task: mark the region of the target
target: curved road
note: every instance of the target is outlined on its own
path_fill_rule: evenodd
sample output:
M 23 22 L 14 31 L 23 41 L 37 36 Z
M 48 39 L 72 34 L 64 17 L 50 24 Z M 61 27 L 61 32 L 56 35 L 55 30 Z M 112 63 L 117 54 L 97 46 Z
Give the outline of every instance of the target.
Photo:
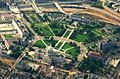
M 80 9 L 77 8 L 72 8 L 70 7 L 70 8 L 63 8 L 56 2 L 53 3 L 55 4 L 56 8 L 61 12 L 67 14 L 83 13 L 83 14 L 89 14 L 89 15 L 92 15 L 101 18 L 101 19 L 111 22 L 112 24 L 114 24 L 114 25 L 119 25 L 120 26 L 120 18 L 114 14 L 113 14 L 112 10 L 110 13 L 109 11 L 103 10 L 102 9 L 94 8 L 94 7 L 88 7 L 86 6 L 86 7 L 85 6 L 81 6 L 81 7 L 84 7 L 85 9 L 81 9 L 81 12 Z M 62 5 L 62 6 L 67 6 L 67 5 Z M 80 6 L 78 6 L 76 5 L 76 7 L 80 7 Z M 66 9 L 68 10 L 66 11 Z M 74 9 L 74 11 L 72 9 Z M 71 5 L 72 6 L 72 5 Z M 76 10 L 75 10 L 76 9 Z
M 102 20 L 110 23 L 111 21 L 112 24 L 119 25 L 120 27 L 120 15 L 111 10 L 107 7 L 104 5 L 104 1 L 106 0 L 103 0 L 103 6 L 105 10 L 100 9 L 92 7 L 84 7 L 87 9 L 81 9 L 83 10 L 77 9 L 79 8 L 62 8 L 58 3 L 54 3 L 57 9 L 61 12 L 67 14 L 82 13 L 83 13 L 95 16 L 101 18 Z M 82 51 L 78 57 L 78 60 L 81 61 L 82 61 L 84 56 L 86 56 L 86 50 L 84 46 L 80 43 L 70 39 L 64 38 L 58 37 L 54 36 L 54 39 L 57 40 L 61 39 L 63 41 L 72 42 L 76 43 L 79 47 L 80 45 L 81 51 Z M 22 55 L 21 53 L 21 55 L 17 60 L 11 67 L 9 71 L 4 78 L 5 79 L 7 78 L 10 73 L 21 60 L 24 56 L 25 52 L 24 51 Z M 73 11 L 72 9 L 73 9 L 75 10 Z M 37 36 L 36 33 L 35 36 Z M 66 4 L 65 6 L 67 6 Z
M 120 13 L 118 13 L 112 10 L 108 7 L 105 5 L 106 1 L 107 0 L 101 0 L 103 8 L 107 11 L 113 14 L 114 15 L 118 16 L 120 19 Z
M 62 40 L 61 37 L 56 36 L 52 36 L 54 37 L 54 40 L 60 40 L 61 38 L 61 41 L 63 41 L 75 43 L 79 46 L 80 46 L 80 50 L 83 51 L 79 54 L 78 59 L 78 61 L 81 62 L 82 61 L 84 56 L 86 56 L 86 52 L 87 54 L 86 49 L 83 44 L 80 43 L 71 39 L 64 38 L 63 36 Z
M 110 23 L 115 25 L 119 25 L 120 27 L 120 15 L 117 13 L 108 8 L 109 7 L 103 6 L 105 9 L 101 9 L 92 7 L 82 6 L 83 7 L 87 9 L 72 8 L 65 8 L 61 6 L 71 6 L 69 5 L 60 3 L 60 6 L 58 3 L 54 2 L 54 3 L 50 5 L 54 6 L 55 5 L 56 7 L 57 8 L 53 7 L 55 8 L 51 8 L 47 7 L 48 8 L 44 7 L 45 6 L 49 6 L 47 4 L 49 3 L 42 3 L 45 5 L 43 7 L 41 6 L 39 7 L 37 6 L 39 9 L 40 7 L 42 12 L 46 12 L 47 10 L 47 12 L 54 11 L 52 12 L 57 11 L 59 11 L 63 13 L 64 12 L 66 14 L 72 14 L 79 13 L 92 15 L 97 17 L 101 19 L 102 19 L 102 21 Z M 59 5 L 57 7 L 55 4 Z M 80 7 L 78 5 L 75 6 Z M 73 4 L 70 5 L 73 6 Z M 104 6 L 104 1 L 103 4 Z M 25 4 L 24 5 L 25 7 Z

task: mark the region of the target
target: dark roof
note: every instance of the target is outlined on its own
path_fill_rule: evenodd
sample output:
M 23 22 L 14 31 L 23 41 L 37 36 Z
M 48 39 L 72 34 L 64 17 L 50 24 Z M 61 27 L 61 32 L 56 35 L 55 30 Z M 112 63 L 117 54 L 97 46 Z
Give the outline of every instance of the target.
M 102 59 L 102 55 L 100 53 L 92 51 L 89 52 L 89 57 L 98 58 L 98 59 Z
M 102 44 L 101 48 L 103 51 L 107 51 L 116 50 L 119 48 L 120 48 L 120 42 L 108 42 L 103 44 Z
M 37 3 L 46 2 L 48 0 L 35 0 Z

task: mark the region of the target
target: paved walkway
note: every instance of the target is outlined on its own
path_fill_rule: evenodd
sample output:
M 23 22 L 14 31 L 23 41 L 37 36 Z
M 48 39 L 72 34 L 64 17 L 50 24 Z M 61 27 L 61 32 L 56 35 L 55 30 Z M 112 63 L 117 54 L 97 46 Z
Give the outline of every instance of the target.
M 71 30 L 70 34 L 68 35 L 66 39 L 69 39 L 70 37 L 74 31 L 75 30 Z M 65 40 L 58 50 L 61 50 L 64 45 L 65 45 L 66 41 Z
M 67 29 L 62 36 L 56 44 L 55 46 L 57 46 L 61 41 L 61 40 L 65 35 L 68 31 Z
M 55 36 L 54 39 L 55 40 L 59 40 L 60 38 L 62 42 L 64 42 L 65 41 L 71 43 L 69 42 L 76 43 L 79 47 L 80 45 L 80 51 L 81 49 L 80 55 L 78 57 L 78 61 L 80 61 L 81 62 L 86 55 L 87 51 L 86 53 L 86 49 L 83 44 L 80 43 L 71 39 L 64 38 L 63 36 L 62 40 L 61 37 L 59 37 Z

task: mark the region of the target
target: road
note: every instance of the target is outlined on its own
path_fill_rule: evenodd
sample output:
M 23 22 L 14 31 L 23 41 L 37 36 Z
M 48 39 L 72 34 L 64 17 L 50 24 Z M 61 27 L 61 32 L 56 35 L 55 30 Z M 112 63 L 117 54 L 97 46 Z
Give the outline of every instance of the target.
M 93 7 L 88 6 L 90 7 L 86 6 L 80 6 L 86 8 L 86 9 L 72 8 L 65 8 L 62 6 L 71 6 L 63 3 L 58 4 L 58 3 L 55 2 L 50 4 L 55 7 L 56 7 L 56 8 L 51 8 L 53 7 L 49 8 L 48 4 L 49 3 L 43 3 L 40 5 L 44 4 L 43 5 L 43 7 L 42 6 L 39 6 L 43 9 L 40 10 L 43 12 L 48 11 L 46 12 L 53 11 L 58 11 L 55 9 L 57 8 L 58 10 L 63 13 L 68 14 L 77 14 L 75 13 L 84 14 L 88 14 L 96 17 L 103 20 L 100 20 L 106 22 L 116 25 L 119 25 L 120 27 L 120 18 L 117 16 L 120 16 L 120 15 L 109 9 L 104 7 L 106 9 L 101 9 Z M 79 7 L 77 4 L 76 7 Z M 73 6 L 73 4 L 70 5 Z M 48 6 L 48 7 L 44 7 L 46 6 Z M 56 5 L 53 5 L 54 4 Z
M 49 68 L 52 66 L 48 64 L 49 63 L 44 62 L 41 60 L 37 61 L 25 60 L 27 62 L 39 65 L 45 66 L 46 68 L 46 65 L 48 69 Z M 69 73 L 69 75 L 72 75 L 78 72 L 78 71 L 74 71 L 66 70 L 60 68 L 54 67 L 54 70 L 66 73 Z M 14 62 L 15 61 L 8 58 L 4 58 L 7 60 L 5 61 L 12 61 L 11 63 L 11 65 L 13 61 Z M 6 75 L 3 79 L 7 79 L 7 76 Z M 9 73 L 11 72 L 6 72 Z M 8 64 L 7 63 L 7 65 L 8 65 Z M 80 72 L 81 71 L 79 71 L 79 72 Z M 6 77 L 6 78 L 5 78 L 5 77 Z
M 81 1 L 66 1 L 58 2 L 61 4 L 76 4 L 88 1 L 89 0 L 83 0 Z M 39 8 L 42 4 L 44 6 L 45 5 L 49 5 L 53 4 L 53 1 L 52 1 L 48 3 L 44 3 L 36 4 Z M 29 7 L 33 5 L 29 4 L 18 4 L 18 7 L 23 7 L 24 8 L 25 7 Z
M 21 16 L 21 19 L 22 21 L 26 26 L 32 33 L 33 34 L 35 39 L 34 42 L 38 40 L 41 40 L 43 38 L 37 34 L 31 27 L 31 24 L 29 22 L 28 23 L 26 19 Z
M 78 44 L 76 45 L 80 46 L 80 49 L 81 51 L 78 57 L 78 61 L 81 62 L 86 55 L 87 51 L 86 53 L 86 49 L 83 44 L 80 43 L 71 39 L 69 39 L 62 37 L 63 38 L 56 36 L 54 36 L 54 40 L 60 40 L 60 38 L 62 42 L 63 41 L 64 43 L 64 41 L 68 42 L 72 42 Z
M 118 16 L 120 19 L 120 13 L 118 13 L 112 10 L 108 7 L 105 5 L 106 0 L 101 0 L 103 8 L 107 11 L 114 15 Z
M 120 18 L 114 14 L 109 12 L 105 10 L 99 9 L 98 8 L 94 8 L 94 7 L 87 7 L 87 6 L 78 6 L 78 5 L 75 6 L 75 5 L 74 6 L 75 8 L 72 8 L 70 7 L 70 8 L 63 8 L 63 9 L 65 13 L 68 13 L 68 14 L 82 13 L 82 14 L 89 14 L 89 15 L 92 15 L 105 20 L 104 20 L 109 21 L 113 24 L 115 24 L 115 25 L 120 25 Z M 81 9 L 81 12 L 80 9 L 77 8 L 77 7 L 84 7 L 85 9 Z M 59 4 L 57 4 L 57 7 L 61 7 L 62 8 Z M 61 11 L 61 9 L 58 9 L 59 11 L 63 13 L 63 11 Z M 67 6 L 67 5 L 62 5 L 62 6 Z M 74 9 L 74 11 L 71 10 Z M 72 5 L 71 5 L 72 6 Z M 76 8 L 76 9 L 75 9 Z
M 57 2 L 53 2 L 54 4 L 61 13 L 69 15 L 69 14 L 62 9 Z
M 28 49 L 27 47 L 17 59 L 14 63 L 9 69 L 9 70 L 6 74 L 3 79 L 7 79 L 9 75 L 10 75 L 13 70 L 14 68 L 15 70 L 16 65 L 21 61 L 26 54 L 26 53 L 28 50 Z
M 79 13 L 92 15 L 97 17 L 101 19 L 106 22 L 110 22 L 109 23 L 111 22 L 111 24 L 119 25 L 120 27 L 120 15 L 110 10 L 108 7 L 104 6 L 102 6 L 106 9 L 102 10 L 104 9 L 100 9 L 92 7 L 84 7 L 87 9 L 81 9 L 81 10 L 77 8 L 65 8 L 61 7 L 58 3 L 54 3 L 57 9 L 61 12 L 67 14 L 72 14 Z M 80 43 L 70 39 L 64 38 L 63 36 L 62 40 L 61 37 L 58 37 L 54 36 L 55 41 L 56 40 L 60 40 L 61 39 L 62 41 L 73 42 L 77 44 L 79 47 L 80 45 L 81 51 L 82 51 L 78 57 L 78 60 L 81 61 L 82 61 L 83 58 L 86 54 L 86 50 L 84 46 Z M 25 55 L 25 53 L 27 50 L 26 48 L 24 52 L 23 50 L 23 52 L 20 56 L 11 67 L 4 78 L 4 79 L 8 79 L 7 78 L 12 71 L 16 66 L 22 59 Z M 30 28 L 30 24 L 26 23 L 29 27 L 28 27 L 32 32 L 35 36 L 39 36 L 34 32 L 35 31 Z M 23 18 L 22 21 L 23 19 L 23 23 L 25 21 L 26 22 Z M 68 6 L 66 5 L 61 5 L 64 6 Z M 43 11 L 45 9 L 44 7 Z M 40 39 L 39 37 L 38 39 Z
M 35 0 L 31 0 L 32 2 L 32 7 L 35 9 L 36 13 L 42 13 L 36 5 Z
M 120 15 L 115 12 L 104 6 L 102 6 L 106 9 L 105 10 L 97 8 L 91 7 L 84 7 L 87 8 L 83 10 L 76 8 L 64 8 L 61 6 L 69 6 L 63 3 L 60 3 L 60 6 L 58 3 L 54 2 L 55 3 L 51 3 L 51 5 L 55 4 L 58 6 L 55 6 L 56 8 L 51 8 L 51 10 L 54 10 L 52 11 L 56 10 L 57 7 L 57 9 L 63 13 L 67 14 L 71 14 L 80 13 L 92 15 L 97 17 L 101 19 L 103 20 L 101 21 L 109 22 L 110 24 L 110 22 L 115 25 L 120 25 L 120 19 L 117 17 L 120 16 Z M 49 13 L 50 9 L 50 8 L 42 7 L 42 9 L 41 11 L 45 12 L 43 11 L 48 11 Z M 46 6 L 50 7 L 47 5 L 49 3 L 41 3 L 45 6 Z M 36 11 L 38 11 L 38 7 L 37 9 Z M 73 5 L 74 4 L 70 5 L 73 6 Z M 39 6 L 35 6 L 37 7 Z
M 61 40 L 65 35 L 68 31 L 69 30 L 66 30 L 59 40 L 55 45 L 55 48 L 61 41 Z
M 31 31 L 34 36 L 38 36 L 36 32 L 31 28 L 31 24 L 29 22 L 28 23 L 26 19 L 23 18 L 25 17 L 21 17 L 22 22 L 26 25 L 27 28 Z
M 57 7 L 56 8 L 46 8 L 46 7 L 44 7 L 46 5 L 47 6 L 47 3 L 46 4 L 44 3 L 44 6 L 43 7 L 41 7 L 42 9 L 41 10 L 43 12 L 47 11 L 48 13 L 49 11 L 56 11 L 56 8 L 57 8 L 58 10 L 61 11 L 62 13 L 65 12 L 65 15 L 67 13 L 67 14 L 76 14 L 76 13 L 79 13 L 79 14 L 88 14 L 94 16 L 100 19 L 102 19 L 101 21 L 107 22 L 115 25 L 119 25 L 120 26 L 120 18 L 118 16 L 120 16 L 119 14 L 116 13 L 113 11 L 107 8 L 104 9 L 94 8 L 94 7 L 86 7 L 86 6 L 82 6 L 85 7 L 86 9 L 78 9 L 78 8 L 63 8 L 63 6 L 68 6 L 68 5 L 63 4 L 62 3 L 59 5 L 59 9 L 58 9 L 58 3 L 57 3 Z M 63 10 L 60 10 L 60 9 L 63 9 Z M 75 5 L 78 6 L 78 5 Z M 72 4 L 71 5 L 72 6 Z M 56 3 L 55 3 L 56 4 Z M 52 4 L 53 5 L 53 4 Z M 60 8 L 61 7 L 61 8 Z M 109 11 L 108 10 L 109 10 Z M 3 13 L 2 14 L 3 14 Z
M 22 17 L 22 21 L 26 24 L 27 28 L 31 31 L 34 36 L 35 39 L 33 41 L 33 45 L 37 40 L 41 40 L 44 44 L 47 48 L 47 44 L 43 41 L 43 37 L 39 36 L 31 27 L 31 24 L 30 23 L 26 21 L 27 20 Z

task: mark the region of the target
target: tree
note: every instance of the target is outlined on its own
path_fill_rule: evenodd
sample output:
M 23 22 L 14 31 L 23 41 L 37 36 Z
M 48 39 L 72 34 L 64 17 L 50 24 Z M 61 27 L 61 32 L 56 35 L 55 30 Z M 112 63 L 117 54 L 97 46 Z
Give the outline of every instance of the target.
M 18 58 L 22 52 L 22 49 L 18 46 L 14 47 L 14 49 L 12 50 L 12 54 L 10 54 L 11 57 Z
M 84 79 L 88 79 L 88 74 L 85 74 L 84 77 Z
M 83 71 L 87 71 L 88 70 L 93 73 L 96 73 L 94 72 L 101 70 L 99 69 L 103 68 L 104 65 L 102 60 L 89 57 L 87 59 L 86 57 L 78 67 L 79 70 Z

